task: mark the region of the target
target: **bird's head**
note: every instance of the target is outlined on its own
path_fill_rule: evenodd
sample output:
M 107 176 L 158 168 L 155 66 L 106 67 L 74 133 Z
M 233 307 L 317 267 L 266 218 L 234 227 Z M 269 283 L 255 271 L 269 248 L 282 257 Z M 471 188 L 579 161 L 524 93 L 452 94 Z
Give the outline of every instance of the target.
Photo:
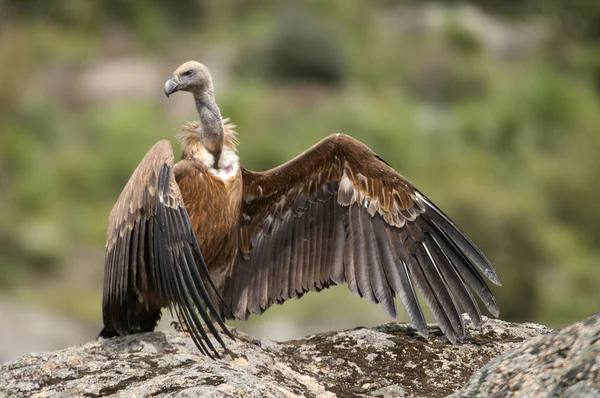
M 212 80 L 209 70 L 205 65 L 195 61 L 188 61 L 177 68 L 170 79 L 165 82 L 164 91 L 167 97 L 178 91 L 188 91 L 195 95 L 201 96 L 206 93 L 212 93 L 213 89 Z

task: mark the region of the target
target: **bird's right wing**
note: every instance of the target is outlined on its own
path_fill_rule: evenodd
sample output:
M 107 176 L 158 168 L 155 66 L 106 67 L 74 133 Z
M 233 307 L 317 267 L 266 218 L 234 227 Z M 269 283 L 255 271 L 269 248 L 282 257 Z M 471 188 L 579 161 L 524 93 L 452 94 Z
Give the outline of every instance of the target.
M 106 250 L 103 301 L 103 318 L 105 329 L 122 335 L 143 331 L 139 314 L 145 310 L 167 306 L 175 311 L 179 320 L 189 331 L 200 351 L 210 356 L 218 354 L 204 329 L 200 317 L 206 323 L 216 340 L 224 347 L 223 342 L 213 324 L 211 317 L 228 333 L 211 300 L 202 279 L 203 276 L 214 287 L 196 239 L 178 186 L 173 173 L 173 150 L 169 141 L 163 140 L 153 146 L 136 169 L 120 195 L 109 216 Z

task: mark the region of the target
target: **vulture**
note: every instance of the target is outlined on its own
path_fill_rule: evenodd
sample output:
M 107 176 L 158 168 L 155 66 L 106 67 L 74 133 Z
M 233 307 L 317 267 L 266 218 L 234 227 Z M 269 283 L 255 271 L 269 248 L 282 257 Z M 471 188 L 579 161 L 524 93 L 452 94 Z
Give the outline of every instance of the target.
M 199 120 L 183 127 L 177 136 L 182 148 L 182 158 L 175 164 L 173 149 L 168 140 L 159 141 L 149 150 L 125 186 L 109 216 L 105 263 L 102 338 L 151 331 L 155 328 L 165 307 L 175 314 L 203 354 L 219 356 L 208 334 L 224 347 L 221 333 L 232 336 L 223 322 L 228 319 L 247 319 L 250 314 L 260 314 L 272 305 L 338 284 L 346 284 L 353 294 L 381 305 L 390 316 L 396 317 L 396 294 L 405 307 L 412 323 L 420 334 L 427 338 L 428 331 L 418 294 L 422 296 L 447 339 L 454 344 L 466 336 L 460 307 L 469 314 L 476 326 L 483 322 L 476 295 L 492 315 L 499 316 L 498 305 L 483 276 L 496 285 L 501 283 L 491 263 L 464 232 L 424 194 L 364 144 L 346 134 L 332 134 L 285 164 L 264 172 L 251 171 L 242 167 L 236 154 L 237 143 L 235 126 L 222 117 L 214 98 L 212 78 L 206 66 L 193 60 L 180 66 L 163 87 L 167 96 L 181 90 L 193 94 Z

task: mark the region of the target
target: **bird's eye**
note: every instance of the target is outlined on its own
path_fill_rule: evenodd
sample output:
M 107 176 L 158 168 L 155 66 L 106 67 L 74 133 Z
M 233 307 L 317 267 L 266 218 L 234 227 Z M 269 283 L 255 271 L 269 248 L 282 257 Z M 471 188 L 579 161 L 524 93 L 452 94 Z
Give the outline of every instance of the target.
M 182 76 L 186 76 L 187 77 L 192 75 L 193 74 L 193 70 L 190 69 L 190 70 L 185 71 L 182 75 Z

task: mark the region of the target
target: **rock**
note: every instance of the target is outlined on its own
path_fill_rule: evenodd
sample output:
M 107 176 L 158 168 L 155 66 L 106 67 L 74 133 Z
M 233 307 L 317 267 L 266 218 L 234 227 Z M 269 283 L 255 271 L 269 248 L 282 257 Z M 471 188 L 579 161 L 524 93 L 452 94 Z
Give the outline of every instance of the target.
M 507 396 L 532 397 L 600 397 L 600 312 L 554 333 L 532 339 L 497 357 L 475 373 L 464 387 L 452 395 L 452 397 L 503 397 Z
M 83 345 L 52 352 L 26 355 L 19 360 L 0 366 L 0 396 L 39 396 L 50 397 L 77 396 L 96 397 L 105 396 L 128 397 L 163 396 L 186 397 L 254 397 L 258 396 L 281 397 L 346 397 L 351 396 L 406 397 L 414 396 L 439 397 L 448 395 L 464 384 L 470 375 L 495 356 L 517 346 L 526 339 L 550 333 L 550 329 L 536 324 L 518 324 L 488 319 L 482 329 L 475 329 L 467 318 L 469 336 L 462 344 L 449 344 L 437 327 L 431 326 L 429 340 L 422 339 L 412 328 L 402 324 L 392 323 L 372 328 L 364 328 L 320 334 L 281 343 L 249 337 L 228 342 L 222 358 L 214 360 L 200 355 L 188 335 L 174 331 L 158 332 L 90 342 Z

